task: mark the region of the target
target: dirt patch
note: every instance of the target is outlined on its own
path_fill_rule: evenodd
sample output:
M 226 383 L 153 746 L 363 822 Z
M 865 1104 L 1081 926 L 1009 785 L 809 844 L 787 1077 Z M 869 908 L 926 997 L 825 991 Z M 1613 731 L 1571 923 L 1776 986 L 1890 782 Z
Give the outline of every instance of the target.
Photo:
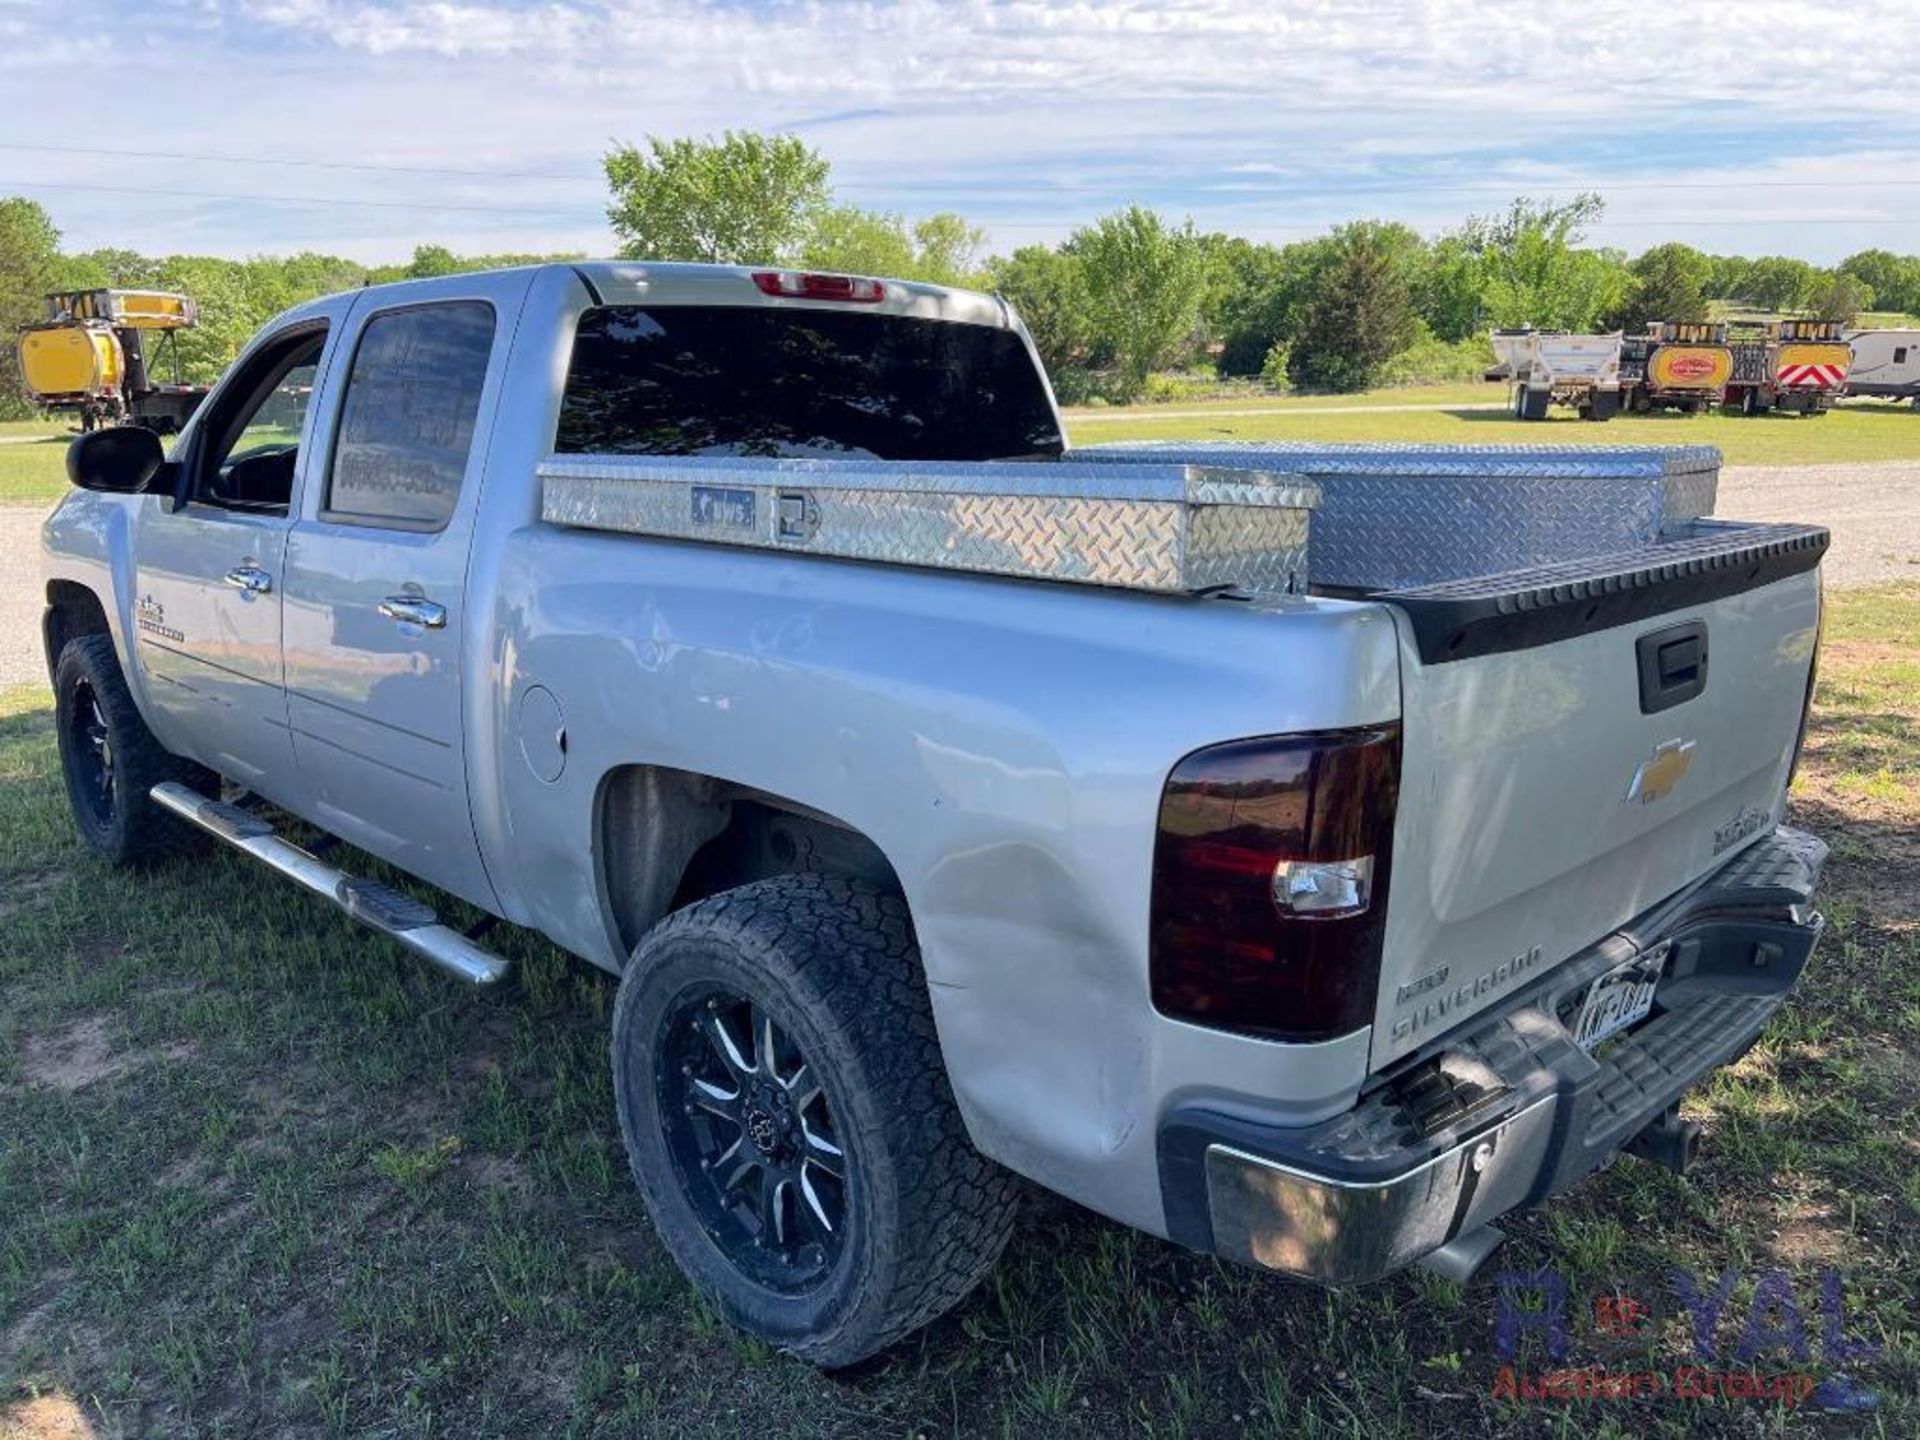
M 1866 798 L 1840 793 L 1819 774 L 1803 778 L 1796 793 L 1791 822 L 1811 830 L 1833 846 L 1826 879 L 1829 886 L 1842 879 L 1849 896 L 1858 900 L 1877 925 L 1895 935 L 1920 926 L 1920 839 L 1898 817 L 1886 817 L 1884 822 L 1859 818 L 1860 812 L 1879 808 Z
M 0 885 L 0 921 L 33 903 L 43 894 L 59 885 L 66 878 L 63 871 L 34 871 L 10 878 Z
M 116 1055 L 109 1039 L 109 1022 L 106 1017 L 94 1016 L 75 1021 L 49 1036 L 28 1038 L 23 1048 L 24 1069 L 29 1082 L 71 1093 L 124 1072 L 128 1067 L 127 1057 Z
M 531 1182 L 525 1166 L 518 1161 L 504 1156 L 474 1153 L 462 1157 L 461 1168 L 477 1188 L 483 1190 L 505 1190 L 521 1196 L 531 1192 Z
M 158 1060 L 178 1061 L 192 1057 L 196 1048 L 186 1044 L 171 1044 L 152 1051 L 115 1049 L 110 1018 L 97 1015 L 75 1020 L 48 1035 L 29 1037 L 22 1047 L 23 1070 L 28 1083 L 72 1093 Z
M 75 1401 L 67 1395 L 52 1395 L 34 1399 L 0 1410 L 0 1440 L 92 1440 L 99 1434 Z

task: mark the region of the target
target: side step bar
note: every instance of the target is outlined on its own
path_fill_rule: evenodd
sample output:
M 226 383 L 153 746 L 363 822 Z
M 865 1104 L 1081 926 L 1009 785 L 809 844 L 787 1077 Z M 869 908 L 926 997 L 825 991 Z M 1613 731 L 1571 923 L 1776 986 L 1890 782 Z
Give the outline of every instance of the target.
M 168 782 L 152 787 L 151 796 L 159 805 L 337 905 L 350 916 L 386 934 L 453 977 L 475 986 L 493 986 L 510 972 L 512 962 L 477 945 L 460 932 L 442 923 L 431 908 L 380 883 L 350 876 L 279 836 L 270 823 L 255 814 L 208 798 L 180 783 Z

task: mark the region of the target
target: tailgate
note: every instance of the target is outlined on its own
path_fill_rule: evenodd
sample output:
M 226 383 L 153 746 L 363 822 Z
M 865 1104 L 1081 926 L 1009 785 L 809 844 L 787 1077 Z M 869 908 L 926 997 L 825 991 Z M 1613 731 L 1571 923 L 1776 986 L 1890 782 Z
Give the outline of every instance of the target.
M 1541 341 L 1540 356 L 1545 367 L 1557 380 L 1588 379 L 1612 380 L 1617 374 L 1620 344 L 1616 337 L 1570 336 L 1553 338 Z
M 1768 829 L 1777 816 L 1803 712 L 1820 616 L 1818 563 L 1827 533 L 1812 527 L 1707 524 L 1689 539 L 1598 561 L 1387 594 L 1402 636 L 1403 775 L 1372 1057 L 1375 1069 L 1439 1037 L 1713 869 Z

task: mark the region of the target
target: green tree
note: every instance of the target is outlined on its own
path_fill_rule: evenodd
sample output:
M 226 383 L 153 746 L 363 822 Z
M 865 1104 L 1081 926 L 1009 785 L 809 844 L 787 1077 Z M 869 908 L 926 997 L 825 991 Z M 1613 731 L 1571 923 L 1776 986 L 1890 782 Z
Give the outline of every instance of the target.
M 1093 341 L 1093 323 L 1084 270 L 1077 257 L 1037 243 L 1016 249 L 1011 255 L 988 262 L 989 280 L 995 290 L 1006 299 L 1024 322 L 1057 389 L 1078 399 L 1085 388 L 1072 377 L 1086 364 Z
M 1115 398 L 1130 400 L 1142 393 L 1149 373 L 1168 362 L 1194 338 L 1207 283 L 1205 257 L 1190 226 L 1175 230 L 1150 210 L 1134 205 L 1075 231 L 1065 247 L 1083 269 L 1094 347 L 1115 367 Z
M 965 286 L 975 284 L 981 277 L 979 256 L 986 239 L 984 231 L 954 212 L 939 212 L 921 219 L 913 227 L 914 256 L 912 277 L 936 284 Z
M 435 244 L 423 244 L 415 247 L 411 261 L 406 269 L 406 278 L 415 279 L 441 277 L 459 273 L 465 268 L 459 258 L 447 247 Z
M 915 261 L 914 243 L 900 215 L 836 204 L 821 210 L 799 253 L 798 261 L 807 269 L 907 279 Z
M 1340 228 L 1334 235 L 1335 250 L 1330 264 L 1319 278 L 1289 358 L 1289 374 L 1297 385 L 1346 392 L 1368 388 L 1384 362 L 1408 347 L 1418 332 L 1409 272 L 1410 252 L 1399 232 L 1405 227 L 1361 223 Z
M 798 250 L 829 198 L 827 161 L 795 137 L 728 131 L 719 141 L 648 138 L 645 150 L 627 144 L 609 151 L 602 160 L 612 196 L 607 215 L 627 257 L 744 264 L 785 262 Z
M 1441 237 L 1431 247 L 1417 283 L 1415 301 L 1420 316 L 1436 337 L 1452 344 L 1484 333 L 1488 327 L 1484 293 L 1485 258 L 1475 241 L 1460 232 Z
M 1316 283 L 1335 251 L 1330 236 L 1275 247 L 1222 236 L 1202 237 L 1211 269 L 1209 295 L 1203 307 L 1202 324 L 1207 335 L 1219 341 L 1217 367 L 1222 374 L 1236 376 L 1266 375 L 1273 369 L 1271 358 L 1276 346 L 1284 350 L 1299 334 L 1305 310 Z
M 945 212 L 926 217 L 910 227 L 898 213 L 872 211 L 853 206 L 833 205 L 821 211 L 800 251 L 799 263 L 809 269 L 914 280 L 943 285 L 965 285 L 975 280 L 976 254 L 984 240 L 983 232 L 956 214 Z
M 1713 272 L 1713 260 L 1697 250 L 1677 241 L 1650 248 L 1631 263 L 1632 286 L 1622 305 L 1606 323 L 1611 327 L 1631 332 L 1643 331 L 1648 322 L 1657 320 L 1685 323 L 1705 321 L 1709 313 L 1704 289 Z
M 1875 293 L 1871 287 L 1854 275 L 1840 271 L 1829 271 L 1819 275 L 1805 301 L 1805 306 L 1813 319 L 1850 326 L 1856 321 L 1860 312 L 1875 304 Z
M 1769 256 L 1756 259 L 1749 263 L 1735 298 L 1754 306 L 1773 311 L 1799 311 L 1806 307 L 1819 279 L 1819 272 L 1808 262 L 1790 257 Z
M 176 332 L 180 358 L 187 380 L 210 384 L 223 372 L 258 329 L 274 312 L 272 298 L 258 294 L 258 288 L 250 285 L 246 266 L 241 262 L 206 256 L 170 256 L 161 261 L 155 278 L 158 288 L 186 293 L 197 302 L 199 321 L 195 328 Z
M 1711 268 L 1709 276 L 1702 287 L 1708 299 L 1735 301 L 1743 296 L 1752 262 L 1746 256 L 1708 256 Z
M 1920 309 L 1920 258 L 1898 255 L 1883 249 L 1872 249 L 1847 257 L 1838 267 L 1839 272 L 1860 281 L 1872 291 L 1874 304 L 1881 308 L 1912 313 Z
M 19 327 L 42 318 L 44 294 L 56 286 L 59 269 L 59 233 L 44 208 L 28 198 L 0 198 L 0 415 L 18 417 L 31 413 L 23 393 L 14 336 Z
M 99 288 L 154 288 L 158 271 L 158 261 L 125 248 L 101 248 L 62 258 L 55 284 L 58 289 L 76 290 Z
M 1586 332 L 1619 307 L 1631 282 L 1623 257 L 1612 251 L 1581 248 L 1585 228 L 1601 216 L 1605 206 L 1596 194 L 1583 194 L 1559 204 L 1516 199 L 1503 216 L 1470 218 L 1446 249 L 1442 272 L 1448 276 L 1454 313 L 1429 315 L 1429 322 L 1442 338 L 1462 338 L 1458 312 L 1462 289 L 1477 293 L 1480 326 L 1535 326 Z

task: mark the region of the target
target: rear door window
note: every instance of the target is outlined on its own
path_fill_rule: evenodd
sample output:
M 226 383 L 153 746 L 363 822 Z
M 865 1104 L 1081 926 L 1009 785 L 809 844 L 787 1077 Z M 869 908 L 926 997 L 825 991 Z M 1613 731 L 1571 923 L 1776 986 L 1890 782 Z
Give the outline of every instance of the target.
M 389 528 L 432 531 L 444 528 L 453 515 L 466 469 L 494 336 L 494 310 L 484 302 L 463 301 L 418 306 L 374 315 L 360 333 L 345 393 L 325 508 L 327 519 Z
M 746 306 L 609 306 L 588 310 L 579 323 L 555 444 L 559 451 L 680 455 L 961 460 L 1010 459 L 1058 455 L 1063 447 L 1060 429 L 1037 367 L 1018 333 L 990 326 L 848 311 Z

